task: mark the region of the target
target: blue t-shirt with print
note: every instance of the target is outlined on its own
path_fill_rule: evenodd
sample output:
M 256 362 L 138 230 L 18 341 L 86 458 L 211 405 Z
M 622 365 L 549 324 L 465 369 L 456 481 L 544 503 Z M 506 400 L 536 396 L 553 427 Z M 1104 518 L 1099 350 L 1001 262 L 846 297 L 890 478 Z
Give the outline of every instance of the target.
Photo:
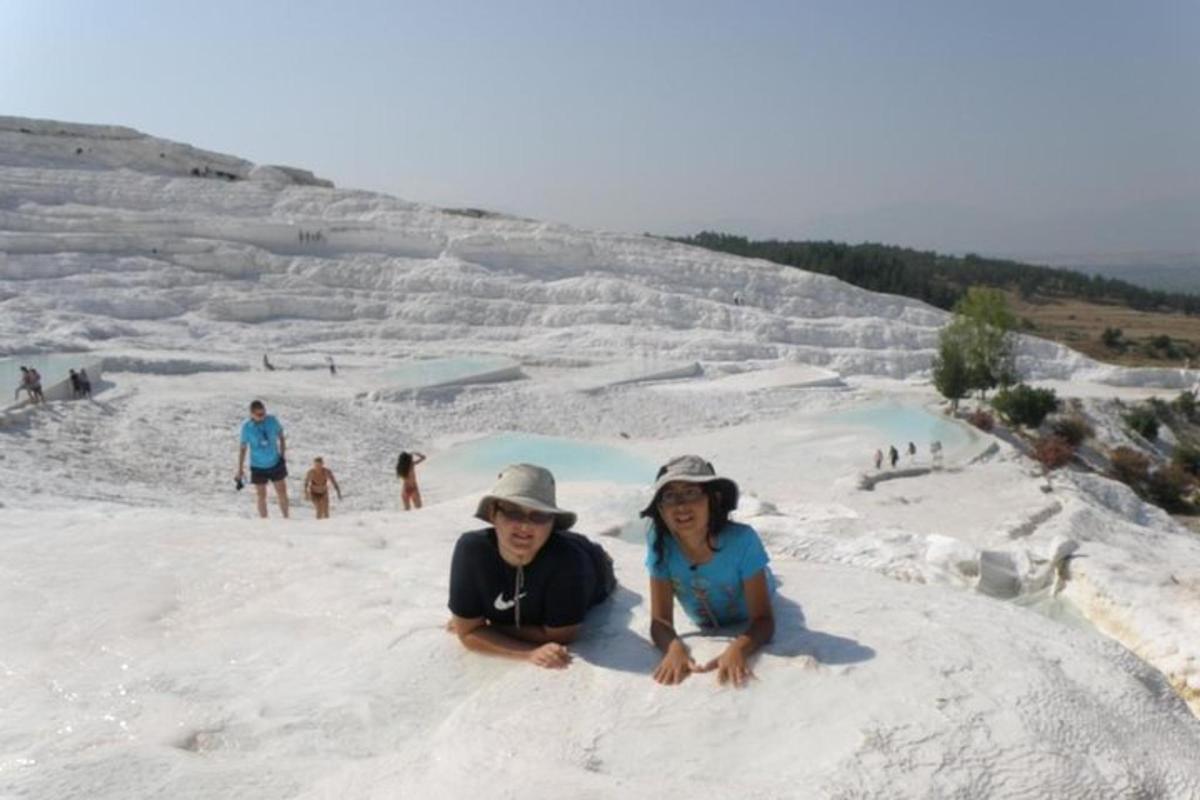
M 268 415 L 260 422 L 248 418 L 242 425 L 240 439 L 241 444 L 248 446 L 250 453 L 250 467 L 260 469 L 270 469 L 279 462 L 278 437 L 283 431 L 282 426 L 273 415 Z
M 752 527 L 730 521 L 718 532 L 717 549 L 710 561 L 693 569 L 675 540 L 668 532 L 663 532 L 664 556 L 659 562 L 653 547 L 654 526 L 649 531 L 646 564 L 651 577 L 671 581 L 675 597 L 693 622 L 704 629 L 745 621 L 749 618 L 743 582 L 765 569 L 769 592 L 775 593 L 775 582 L 768 566 L 769 558 L 756 531 Z

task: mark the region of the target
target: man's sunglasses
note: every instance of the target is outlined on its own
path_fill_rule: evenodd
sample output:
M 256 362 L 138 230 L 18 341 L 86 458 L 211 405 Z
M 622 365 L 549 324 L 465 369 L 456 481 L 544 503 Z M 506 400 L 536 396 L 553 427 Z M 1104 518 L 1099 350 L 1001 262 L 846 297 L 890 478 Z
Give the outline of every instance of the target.
M 495 510 L 510 521 L 517 523 L 527 523 L 535 525 L 545 525 L 554 521 L 554 514 L 546 512 L 526 509 L 505 503 L 495 503 Z

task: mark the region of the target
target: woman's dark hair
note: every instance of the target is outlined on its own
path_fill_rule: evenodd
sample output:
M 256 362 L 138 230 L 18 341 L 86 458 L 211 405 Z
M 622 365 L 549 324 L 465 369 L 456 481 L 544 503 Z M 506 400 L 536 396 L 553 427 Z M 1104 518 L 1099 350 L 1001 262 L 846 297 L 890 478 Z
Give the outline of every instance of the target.
M 714 552 L 719 551 L 718 542 L 719 533 L 728 522 L 732 510 L 727 499 L 723 498 L 718 488 L 710 483 L 701 483 L 707 499 L 709 511 L 707 543 Z M 670 536 L 670 531 L 661 513 L 659 506 L 662 489 L 650 505 L 649 516 L 652 522 L 650 531 L 652 547 L 655 555 L 655 564 L 660 565 L 665 557 L 665 537 Z
M 402 451 L 399 456 L 396 466 L 396 473 L 399 478 L 407 478 L 411 471 L 413 464 L 413 457 L 408 451 Z

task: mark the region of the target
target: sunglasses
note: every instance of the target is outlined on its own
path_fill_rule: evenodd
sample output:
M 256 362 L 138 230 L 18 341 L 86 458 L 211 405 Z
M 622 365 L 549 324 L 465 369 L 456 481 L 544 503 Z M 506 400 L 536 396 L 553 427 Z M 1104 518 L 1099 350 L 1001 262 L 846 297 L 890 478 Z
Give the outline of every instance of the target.
M 555 516 L 551 513 L 526 509 L 504 503 L 495 503 L 495 510 L 511 522 L 538 525 L 544 525 L 553 522 Z
M 694 504 L 706 497 L 706 491 L 700 486 L 693 485 L 686 488 L 663 491 L 658 500 L 658 506 L 667 507 Z

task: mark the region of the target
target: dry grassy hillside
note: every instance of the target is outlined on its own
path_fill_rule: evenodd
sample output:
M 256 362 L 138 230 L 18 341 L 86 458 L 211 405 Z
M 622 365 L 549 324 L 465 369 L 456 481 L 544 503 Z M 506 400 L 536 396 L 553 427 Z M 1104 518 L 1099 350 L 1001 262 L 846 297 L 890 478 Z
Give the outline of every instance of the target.
M 1022 299 L 1015 293 L 1010 293 L 1010 306 L 1021 322 L 1024 331 L 1063 344 L 1100 361 L 1128 366 L 1185 366 L 1189 361 L 1200 366 L 1200 317 L 1184 315 L 1180 313 L 1143 312 L 1116 305 L 1089 303 L 1073 299 L 1040 298 Z M 1121 335 L 1116 346 L 1108 346 L 1103 339 L 1105 329 L 1120 329 Z

